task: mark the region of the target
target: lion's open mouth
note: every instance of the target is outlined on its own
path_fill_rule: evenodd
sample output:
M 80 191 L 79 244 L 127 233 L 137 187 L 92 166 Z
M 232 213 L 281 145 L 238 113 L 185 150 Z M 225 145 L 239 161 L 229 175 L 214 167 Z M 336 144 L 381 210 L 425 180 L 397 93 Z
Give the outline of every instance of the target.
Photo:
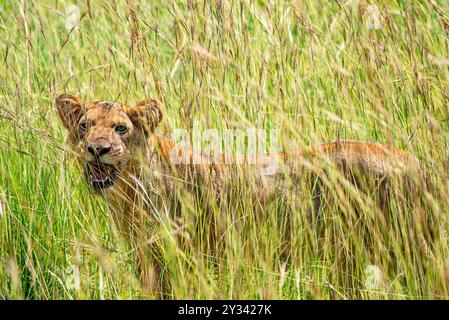
M 85 174 L 87 179 L 91 182 L 93 187 L 97 189 L 102 189 L 111 187 L 115 184 L 118 173 L 118 171 L 116 167 L 112 165 L 105 164 L 99 163 L 87 163 L 85 167 Z

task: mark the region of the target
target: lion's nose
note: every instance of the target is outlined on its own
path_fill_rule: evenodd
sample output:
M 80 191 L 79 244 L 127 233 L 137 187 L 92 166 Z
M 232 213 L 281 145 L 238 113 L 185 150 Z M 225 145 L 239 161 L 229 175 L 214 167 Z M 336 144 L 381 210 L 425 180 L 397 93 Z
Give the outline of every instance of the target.
M 88 148 L 88 152 L 97 157 L 99 157 L 107 153 L 112 149 L 110 148 L 112 147 L 98 144 L 89 144 L 87 150 Z

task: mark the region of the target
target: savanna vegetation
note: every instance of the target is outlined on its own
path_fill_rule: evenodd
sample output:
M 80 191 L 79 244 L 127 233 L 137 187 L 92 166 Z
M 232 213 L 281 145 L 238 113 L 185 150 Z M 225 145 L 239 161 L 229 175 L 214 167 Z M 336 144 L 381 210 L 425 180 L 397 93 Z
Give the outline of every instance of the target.
M 116 100 L 130 104 L 152 96 L 164 104 L 164 120 L 157 132 L 168 136 L 177 128 L 191 128 L 196 121 L 204 128 L 260 128 L 279 131 L 279 144 L 284 151 L 337 139 L 372 141 L 400 148 L 419 158 L 431 189 L 424 184 L 412 205 L 397 186 L 386 213 L 378 208 L 371 192 L 356 188 L 331 169 L 328 176 L 323 231 L 314 230 L 305 219 L 312 195 L 307 180 L 298 180 L 295 201 L 275 200 L 264 206 L 253 199 L 250 188 L 240 188 L 237 179 L 226 206 L 209 206 L 224 228 L 219 250 L 209 250 L 208 225 L 197 225 L 204 209 L 182 190 L 176 195 L 182 206 L 182 217 L 172 217 L 169 211 L 153 237 L 161 241 L 170 283 L 169 298 L 216 299 L 440 299 L 449 298 L 448 196 L 449 124 L 449 3 L 444 0 L 416 1 L 236 1 L 118 1 L 0 0 L 0 299 L 145 299 L 140 287 L 131 248 L 116 229 L 104 199 L 90 194 L 55 112 L 54 99 L 60 93 L 69 92 L 90 100 Z

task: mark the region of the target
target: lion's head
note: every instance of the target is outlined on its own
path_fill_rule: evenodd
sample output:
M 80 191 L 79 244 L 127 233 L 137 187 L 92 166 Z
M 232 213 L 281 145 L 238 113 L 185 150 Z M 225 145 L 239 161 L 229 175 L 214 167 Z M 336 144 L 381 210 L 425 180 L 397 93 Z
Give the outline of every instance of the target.
M 86 104 L 78 97 L 66 94 L 62 94 L 56 98 L 57 111 L 63 125 L 68 130 L 69 140 L 77 151 L 84 166 L 86 177 L 89 183 L 96 189 L 102 189 L 114 186 L 120 174 L 127 171 L 132 164 L 133 158 L 139 150 L 143 150 L 149 137 L 162 119 L 161 103 L 154 99 L 150 99 L 139 102 L 132 107 L 117 102 L 107 101 L 98 101 Z

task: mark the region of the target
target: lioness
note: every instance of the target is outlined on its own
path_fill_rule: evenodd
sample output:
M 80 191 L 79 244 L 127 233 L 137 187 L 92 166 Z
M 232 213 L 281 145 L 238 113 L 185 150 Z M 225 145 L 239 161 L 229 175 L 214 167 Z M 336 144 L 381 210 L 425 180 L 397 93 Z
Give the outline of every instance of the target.
M 172 153 L 182 152 L 173 141 L 159 136 L 154 133 L 163 117 L 162 106 L 159 101 L 152 99 L 144 100 L 131 106 L 112 101 L 100 101 L 85 103 L 78 97 L 65 93 L 56 98 L 57 111 L 63 125 L 68 131 L 68 137 L 84 168 L 86 180 L 91 187 L 104 195 L 116 214 L 116 221 L 120 230 L 131 244 L 136 247 L 136 259 L 140 270 L 149 288 L 155 289 L 159 263 L 145 260 L 142 245 L 141 225 L 149 214 L 139 192 L 143 185 L 140 179 L 143 165 L 147 166 L 156 173 L 151 184 L 162 195 L 169 193 L 172 180 L 177 176 L 187 181 L 198 181 L 209 184 L 214 191 L 219 193 L 233 174 L 232 165 L 214 162 L 207 164 L 192 160 L 198 155 L 190 155 L 191 162 L 178 164 L 173 163 Z M 355 141 L 337 141 L 277 155 L 280 162 L 280 169 L 270 174 L 261 173 L 266 161 L 259 161 L 254 165 L 247 164 L 243 161 L 236 166 L 245 168 L 251 166 L 252 170 L 245 169 L 245 173 L 254 175 L 258 186 L 255 191 L 260 191 L 261 198 L 267 198 L 269 192 L 276 194 L 283 188 L 276 188 L 277 182 L 288 177 L 292 178 L 298 167 L 306 167 L 315 174 L 319 175 L 324 170 L 315 168 L 315 163 L 323 157 L 340 168 L 345 176 L 353 177 L 355 172 L 361 175 L 380 178 L 396 176 L 419 175 L 419 164 L 416 158 L 402 151 L 379 144 Z M 315 193 L 313 211 L 318 211 L 320 206 L 320 188 L 313 188 Z M 268 160 L 273 155 L 266 155 Z

